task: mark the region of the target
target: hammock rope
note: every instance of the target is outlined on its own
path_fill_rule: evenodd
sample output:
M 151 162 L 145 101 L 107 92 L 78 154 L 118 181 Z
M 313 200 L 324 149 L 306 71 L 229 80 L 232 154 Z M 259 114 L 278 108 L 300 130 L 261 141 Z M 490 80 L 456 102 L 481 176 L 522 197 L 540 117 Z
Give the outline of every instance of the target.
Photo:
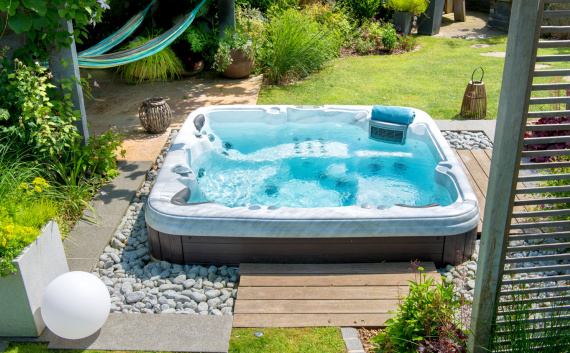
M 122 65 L 136 61 L 152 55 L 159 52 L 173 42 L 178 36 L 184 32 L 193 21 L 197 13 L 206 0 L 203 0 L 192 12 L 187 15 L 178 23 L 168 31 L 161 35 L 142 45 L 135 48 L 107 54 L 88 56 L 78 57 L 78 61 L 79 67 L 88 68 L 107 68 Z
M 97 44 L 77 54 L 78 57 L 87 57 L 95 55 L 100 55 L 105 53 L 120 43 L 129 36 L 139 27 L 150 8 L 155 1 L 156 0 L 152 0 L 151 2 L 145 9 L 134 16 L 122 27 L 114 33 Z

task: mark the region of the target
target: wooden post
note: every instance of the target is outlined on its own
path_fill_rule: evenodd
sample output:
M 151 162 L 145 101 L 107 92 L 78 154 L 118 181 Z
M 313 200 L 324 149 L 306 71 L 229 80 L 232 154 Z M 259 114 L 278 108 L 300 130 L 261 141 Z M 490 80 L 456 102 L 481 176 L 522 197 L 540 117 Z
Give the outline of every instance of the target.
M 223 37 L 226 27 L 235 26 L 235 0 L 218 0 L 219 16 L 220 23 L 219 24 L 219 34 Z
M 74 39 L 68 49 L 64 47 L 58 52 L 51 53 L 49 60 L 49 69 L 55 79 L 71 78 L 73 77 L 80 79 L 76 48 Z M 72 87 L 72 101 L 75 109 L 81 111 L 81 120 L 76 122 L 76 125 L 83 139 L 83 143 L 87 143 L 89 138 L 83 94 L 81 85 L 74 83 Z M 70 33 L 73 33 L 73 29 L 71 21 L 66 21 L 67 29 Z M 67 62 L 67 65 L 62 64 L 62 61 Z
M 510 226 L 522 148 L 536 56 L 537 37 L 540 27 L 539 19 L 542 15 L 542 9 L 538 7 L 539 0 L 515 0 L 513 3 L 497 120 L 494 149 L 490 172 L 486 205 L 482 232 L 471 322 L 471 331 L 469 335 L 468 351 L 475 353 L 487 353 L 489 346 L 499 295 Z
M 453 4 L 454 18 L 455 21 L 464 22 L 466 21 L 466 11 L 465 0 L 453 0 Z

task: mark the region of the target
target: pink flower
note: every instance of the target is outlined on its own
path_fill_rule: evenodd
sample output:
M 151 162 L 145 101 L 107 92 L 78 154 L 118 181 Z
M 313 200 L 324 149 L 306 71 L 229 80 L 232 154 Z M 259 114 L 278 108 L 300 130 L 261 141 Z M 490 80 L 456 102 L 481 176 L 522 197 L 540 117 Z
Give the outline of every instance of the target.
M 191 58 L 189 57 L 188 56 L 188 60 L 191 61 Z
M 94 80 L 93 86 L 98 87 L 96 88 L 100 88 L 99 84 L 95 81 Z
M 107 193 L 104 191 L 100 191 L 101 196 L 102 195 L 106 195 Z

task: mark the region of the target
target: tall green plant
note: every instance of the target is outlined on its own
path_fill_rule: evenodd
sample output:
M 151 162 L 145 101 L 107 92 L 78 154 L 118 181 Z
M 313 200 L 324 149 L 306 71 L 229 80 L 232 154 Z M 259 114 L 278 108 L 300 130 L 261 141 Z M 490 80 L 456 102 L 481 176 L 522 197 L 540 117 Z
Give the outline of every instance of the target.
M 375 17 L 379 10 L 386 0 L 344 0 L 344 5 L 348 10 L 357 20 L 361 21 L 365 20 L 369 20 Z
M 567 352 L 570 345 L 570 320 L 567 315 L 567 310 L 561 301 L 557 302 L 555 297 L 549 302 L 550 307 L 540 307 L 535 298 L 523 292 L 529 285 L 517 284 L 510 288 L 513 294 L 500 303 L 498 314 L 491 341 L 491 352 L 531 352 L 552 353 Z
M 265 66 L 265 71 L 270 82 L 275 83 L 281 82 L 287 78 L 304 77 L 319 70 L 327 60 L 333 58 L 336 53 L 330 52 L 331 33 L 321 27 L 318 23 L 304 14 L 293 9 L 289 9 L 280 13 L 271 19 L 267 29 L 267 40 L 262 51 L 262 62 Z
M 122 65 L 116 68 L 116 72 L 124 79 L 129 82 L 133 82 L 140 83 L 146 80 L 151 82 L 158 81 L 167 81 L 170 77 L 179 78 L 184 68 L 182 63 L 170 47 L 167 47 L 157 53 L 134 62 Z M 143 36 L 138 37 L 122 48 L 122 50 L 127 50 L 136 48 L 147 43 L 153 39 L 155 35 L 151 32 Z
M 409 12 L 418 15 L 422 13 L 426 10 L 430 0 L 387 0 L 386 7 L 395 11 L 402 12 Z

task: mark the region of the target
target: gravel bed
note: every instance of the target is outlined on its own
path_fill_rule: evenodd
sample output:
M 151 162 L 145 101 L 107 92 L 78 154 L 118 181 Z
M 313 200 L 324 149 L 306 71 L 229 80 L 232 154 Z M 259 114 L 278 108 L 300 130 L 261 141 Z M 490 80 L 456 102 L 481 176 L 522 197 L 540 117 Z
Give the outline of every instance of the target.
M 466 150 L 483 149 L 492 149 L 492 143 L 490 139 L 486 136 L 484 132 L 471 131 L 442 131 L 442 133 L 445 138 L 450 145 L 452 149 Z
M 149 253 L 148 238 L 143 206 L 161 167 L 165 156 L 178 132 L 172 131 L 165 146 L 147 175 L 144 183 L 137 192 L 113 237 L 101 256 L 93 274 L 100 278 L 107 287 L 111 296 L 111 312 L 122 313 L 171 314 L 233 315 L 233 305 L 237 294 L 238 268 L 223 266 L 182 266 L 164 261 L 160 262 L 152 261 Z

